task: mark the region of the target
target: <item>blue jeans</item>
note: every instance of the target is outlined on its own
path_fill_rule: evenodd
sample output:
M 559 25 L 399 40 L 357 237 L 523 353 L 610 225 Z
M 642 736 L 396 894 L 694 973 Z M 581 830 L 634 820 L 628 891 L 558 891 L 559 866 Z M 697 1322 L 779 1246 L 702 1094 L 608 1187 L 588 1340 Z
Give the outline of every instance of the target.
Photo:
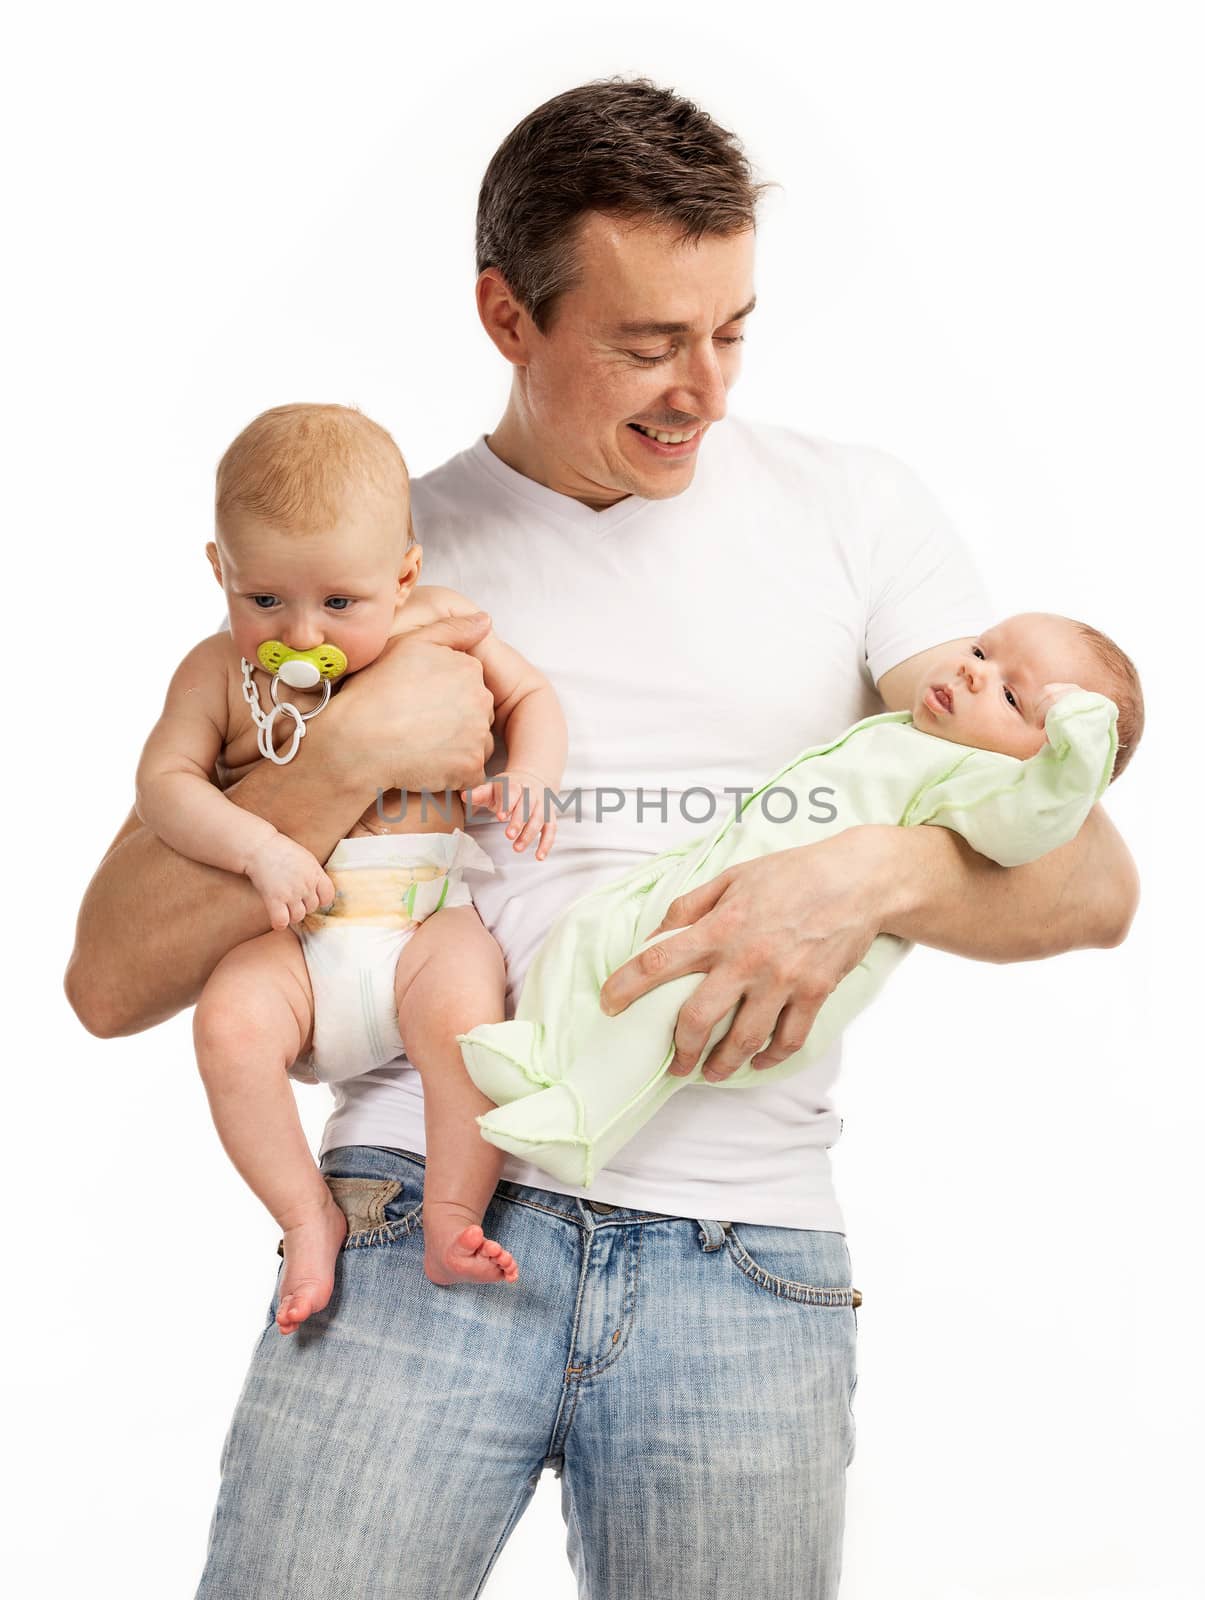
M 483 1224 L 520 1264 L 518 1284 L 434 1286 L 422 1271 L 423 1158 L 377 1147 L 350 1146 L 328 1152 L 321 1165 L 350 1221 L 331 1303 L 288 1338 L 278 1335 L 269 1309 L 223 1451 L 221 1485 L 198 1600 L 466 1600 L 478 1594 L 546 1465 L 560 1475 L 570 1560 L 588 1600 L 833 1600 L 839 1580 L 846 1466 L 852 1457 L 856 1318 L 843 1234 L 657 1215 L 501 1182 Z

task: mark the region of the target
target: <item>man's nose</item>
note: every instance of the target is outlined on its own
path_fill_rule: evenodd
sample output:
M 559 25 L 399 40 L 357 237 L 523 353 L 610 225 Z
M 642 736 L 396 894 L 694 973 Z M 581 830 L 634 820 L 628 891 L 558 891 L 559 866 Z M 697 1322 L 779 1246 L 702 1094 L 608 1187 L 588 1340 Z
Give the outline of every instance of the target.
M 727 387 L 714 346 L 709 342 L 693 351 L 689 367 L 665 397 L 666 406 L 709 422 L 722 420 L 727 411 Z

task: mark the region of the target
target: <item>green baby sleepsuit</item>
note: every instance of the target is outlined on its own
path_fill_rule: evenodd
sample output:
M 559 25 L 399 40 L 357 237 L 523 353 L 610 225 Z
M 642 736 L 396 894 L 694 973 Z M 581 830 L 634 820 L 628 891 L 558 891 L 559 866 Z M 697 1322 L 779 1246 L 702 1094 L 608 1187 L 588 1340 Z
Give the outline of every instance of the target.
M 738 863 L 828 838 L 853 825 L 934 823 L 957 831 L 980 853 L 1007 867 L 1028 862 L 1071 840 L 1110 780 L 1117 746 L 1115 705 L 1105 697 L 1077 689 L 1058 700 L 1046 716 L 1047 744 L 1027 761 L 954 743 L 915 729 L 909 712 L 889 712 L 862 720 L 831 743 L 803 751 L 712 833 L 665 852 L 571 904 L 554 925 L 527 974 L 514 1021 L 481 1025 L 459 1039 L 471 1079 L 499 1108 L 477 1119 L 486 1140 L 583 1189 L 670 1095 L 685 1088 L 740 1089 L 800 1071 L 826 1051 L 849 1021 L 870 1001 L 911 946 L 896 937 L 881 934 L 821 1007 L 804 1047 L 779 1065 L 756 1072 L 747 1062 L 722 1083 L 709 1084 L 700 1075 L 710 1049 L 726 1033 L 734 1012 L 721 1020 L 690 1077 L 668 1076 L 678 1011 L 704 978 L 699 972 L 664 982 L 611 1019 L 599 1009 L 599 993 L 608 976 L 647 943 L 673 900 Z

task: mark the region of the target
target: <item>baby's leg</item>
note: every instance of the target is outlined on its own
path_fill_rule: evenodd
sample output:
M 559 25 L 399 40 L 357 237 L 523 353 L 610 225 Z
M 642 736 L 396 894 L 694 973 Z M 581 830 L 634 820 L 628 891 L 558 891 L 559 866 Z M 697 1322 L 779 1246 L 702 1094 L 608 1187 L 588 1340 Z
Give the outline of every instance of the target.
M 518 1273 L 513 1258 L 494 1241 L 485 1238 L 480 1223 L 498 1181 L 504 1154 L 481 1139 L 475 1117 L 495 1107 L 470 1081 L 455 1036 L 481 1021 L 503 1018 L 506 973 L 501 952 L 471 906 L 442 909 L 427 920 L 402 950 L 397 969 L 398 1027 L 408 1055 L 423 1079 L 427 1156 L 422 1223 L 425 1241 L 425 1269 L 430 1279 L 443 1286 L 464 1279 L 479 1281 L 516 1280 Z
M 285 1335 L 329 1301 L 336 1258 L 346 1233 L 346 1218 L 333 1199 L 313 1159 L 300 1122 L 287 1070 L 310 1040 L 313 1008 L 312 995 L 301 946 L 288 929 L 271 932 L 236 947 L 219 963 L 204 988 L 195 1012 L 194 1033 L 198 1062 L 219 1136 L 237 1170 L 283 1230 L 285 1268 L 276 1320 Z

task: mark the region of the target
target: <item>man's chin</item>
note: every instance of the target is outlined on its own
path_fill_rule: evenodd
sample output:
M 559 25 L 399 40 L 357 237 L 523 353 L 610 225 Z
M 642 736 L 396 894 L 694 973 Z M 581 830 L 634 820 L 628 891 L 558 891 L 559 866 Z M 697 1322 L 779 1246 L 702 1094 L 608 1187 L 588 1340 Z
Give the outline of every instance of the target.
M 648 500 L 658 500 L 674 498 L 690 486 L 694 475 L 694 467 L 693 462 L 689 469 L 676 472 L 671 480 L 664 478 L 644 482 L 639 486 L 633 488 L 633 494 Z
M 647 468 L 627 473 L 631 494 L 650 500 L 672 499 L 690 486 L 695 474 L 698 458 L 697 454 L 677 462 L 668 464 L 665 468 L 651 472 Z

